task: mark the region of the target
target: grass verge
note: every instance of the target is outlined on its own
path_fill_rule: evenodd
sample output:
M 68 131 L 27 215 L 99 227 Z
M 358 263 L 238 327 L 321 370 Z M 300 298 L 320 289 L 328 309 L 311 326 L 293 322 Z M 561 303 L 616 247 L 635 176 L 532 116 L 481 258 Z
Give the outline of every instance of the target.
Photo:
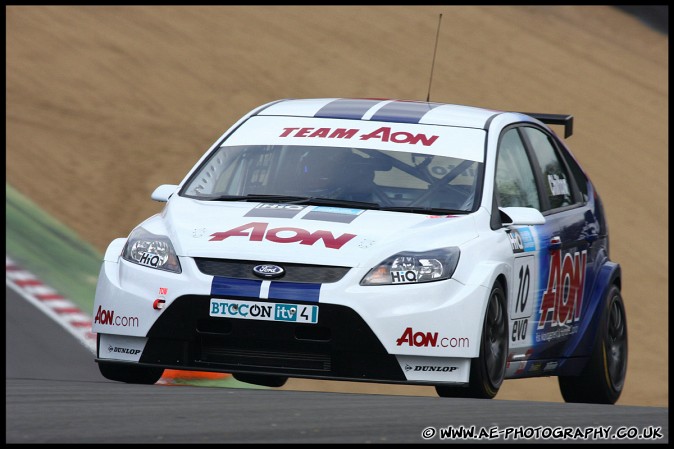
M 63 224 L 45 213 L 34 203 L 6 183 L 6 253 L 19 265 L 35 274 L 40 280 L 80 307 L 86 313 L 91 313 L 99 270 L 103 259 L 102 255 Z

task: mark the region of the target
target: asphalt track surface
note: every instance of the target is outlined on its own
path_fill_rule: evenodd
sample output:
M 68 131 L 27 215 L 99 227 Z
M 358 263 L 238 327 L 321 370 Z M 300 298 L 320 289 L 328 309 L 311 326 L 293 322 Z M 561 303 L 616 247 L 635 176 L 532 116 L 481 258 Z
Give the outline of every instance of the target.
M 34 306 L 6 287 L 6 443 L 412 443 L 483 442 L 488 440 L 443 440 L 438 437 L 439 428 L 470 426 L 501 431 L 500 438 L 490 442 L 572 442 L 564 439 L 513 439 L 514 433 L 504 440 L 508 426 L 542 435 L 543 429 L 561 427 L 591 431 L 599 426 L 610 427 L 609 435 L 614 436 L 622 426 L 634 432 L 660 433 L 663 438 L 642 440 L 592 439 L 582 441 L 600 443 L 630 441 L 658 443 L 668 442 L 668 408 L 655 407 L 615 406 L 516 401 L 452 399 L 444 398 L 271 390 L 159 385 L 130 385 L 106 380 L 99 373 L 92 354 L 86 347 Z M 424 441 L 420 433 L 430 426 L 437 432 L 433 438 Z

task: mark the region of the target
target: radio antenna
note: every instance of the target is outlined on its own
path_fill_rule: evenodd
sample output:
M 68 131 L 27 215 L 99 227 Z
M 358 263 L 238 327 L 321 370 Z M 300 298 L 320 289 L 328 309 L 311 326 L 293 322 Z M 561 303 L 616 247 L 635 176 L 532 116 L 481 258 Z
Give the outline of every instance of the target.
M 430 98 L 431 86 L 434 68 L 435 59 L 437 51 L 438 41 L 441 22 L 442 17 L 442 13 L 440 13 L 439 16 L 438 28 L 437 28 L 435 45 L 433 57 L 430 77 L 427 97 L 426 101 L 429 102 Z

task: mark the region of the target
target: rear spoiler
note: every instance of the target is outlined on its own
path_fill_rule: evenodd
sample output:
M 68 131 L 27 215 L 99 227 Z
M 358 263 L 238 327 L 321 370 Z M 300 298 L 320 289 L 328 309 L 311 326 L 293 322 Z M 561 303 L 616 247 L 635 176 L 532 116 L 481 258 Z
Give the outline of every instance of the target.
M 573 132 L 573 115 L 558 114 L 532 113 L 522 112 L 522 114 L 528 115 L 546 124 L 559 125 L 564 126 L 564 138 L 567 138 L 571 136 Z

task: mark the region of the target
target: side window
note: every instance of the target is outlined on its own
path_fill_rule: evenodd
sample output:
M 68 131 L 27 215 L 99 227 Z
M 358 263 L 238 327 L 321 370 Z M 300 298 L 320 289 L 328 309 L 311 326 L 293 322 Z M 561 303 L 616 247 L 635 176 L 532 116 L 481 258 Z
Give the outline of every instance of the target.
M 524 127 L 522 129 L 532 145 L 540 171 L 543 177 L 544 191 L 548 198 L 551 209 L 567 206 L 573 204 L 572 192 L 568 174 L 564 165 L 561 163 L 553 145 L 546 134 L 536 128 Z
M 582 196 L 582 201 L 587 202 L 589 198 L 588 183 L 589 181 L 585 174 L 580 167 L 574 157 L 567 152 L 563 151 L 564 156 L 571 171 L 575 179 L 579 189 Z
M 511 129 L 503 135 L 499 145 L 496 168 L 495 190 L 498 201 L 500 207 L 530 207 L 541 210 L 540 202 L 532 169 L 523 143 L 516 129 Z

